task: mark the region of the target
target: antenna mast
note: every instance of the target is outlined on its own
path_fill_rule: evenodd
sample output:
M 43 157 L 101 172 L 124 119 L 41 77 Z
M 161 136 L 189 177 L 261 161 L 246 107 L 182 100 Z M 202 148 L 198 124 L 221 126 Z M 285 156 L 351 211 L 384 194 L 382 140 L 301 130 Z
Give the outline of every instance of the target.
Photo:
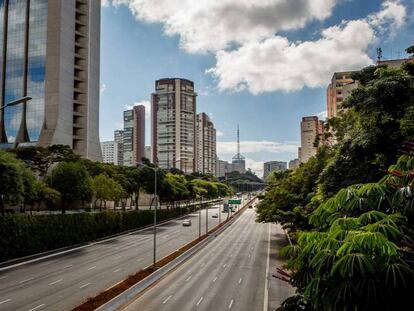
M 240 155 L 240 146 L 239 131 L 239 123 L 237 126 L 237 155 Z

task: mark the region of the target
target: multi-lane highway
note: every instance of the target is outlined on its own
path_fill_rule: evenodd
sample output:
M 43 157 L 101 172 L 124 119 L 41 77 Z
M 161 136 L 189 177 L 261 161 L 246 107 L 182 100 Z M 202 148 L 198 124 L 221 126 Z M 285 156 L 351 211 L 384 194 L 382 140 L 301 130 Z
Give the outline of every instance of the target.
M 276 265 L 280 263 L 275 255 L 276 247 L 280 247 L 279 240 L 286 240 L 280 227 L 273 225 L 255 223 L 255 213 L 253 209 L 247 209 L 234 223 L 194 256 L 176 270 L 163 279 L 157 284 L 143 293 L 134 301 L 125 307 L 124 311 L 195 310 L 232 310 L 243 311 L 274 310 L 286 298 L 293 294 L 293 289 L 287 284 L 270 276 Z
M 153 230 L 149 229 L 121 236 L 76 249 L 59 255 L 21 264 L 17 266 L 0 269 L 0 310 L 24 310 L 28 311 L 53 310 L 69 310 L 88 297 L 93 296 L 119 282 L 129 275 L 151 264 L 153 259 Z M 185 244 L 198 237 L 198 213 L 188 215 L 192 222 L 192 227 L 182 227 L 182 220 L 172 221 L 159 226 L 158 230 L 157 249 L 158 258 L 168 255 Z M 216 207 L 208 211 L 209 230 L 218 224 L 219 219 L 210 217 L 219 211 Z M 201 222 L 202 234 L 206 231 L 204 209 L 201 213 Z M 222 213 L 222 221 L 228 215 Z

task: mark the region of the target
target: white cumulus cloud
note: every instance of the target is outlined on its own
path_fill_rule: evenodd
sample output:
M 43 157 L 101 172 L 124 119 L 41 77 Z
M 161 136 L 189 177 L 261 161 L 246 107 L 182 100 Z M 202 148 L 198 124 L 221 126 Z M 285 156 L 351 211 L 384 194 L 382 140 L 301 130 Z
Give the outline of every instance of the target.
M 243 44 L 247 42 L 259 40 L 269 37 L 280 31 L 298 29 L 304 27 L 307 22 L 314 20 L 323 20 L 330 16 L 337 0 L 204 0 L 112 0 L 113 5 L 127 5 L 137 19 L 150 23 L 163 23 L 166 35 L 180 35 L 180 46 L 188 52 L 193 53 L 204 53 L 210 51 L 215 51 L 228 48 L 232 44 Z
M 376 40 L 376 34 L 384 34 L 388 31 L 393 34 L 405 24 L 406 16 L 406 8 L 400 0 L 383 0 L 380 11 L 370 14 L 365 19 L 347 21 L 321 30 L 319 38 L 296 43 L 281 35 L 281 31 L 302 29 L 310 22 L 317 20 L 322 21 L 331 16 L 333 10 L 339 0 L 183 0 L 112 0 L 113 5 L 126 5 L 137 19 L 149 23 L 159 23 L 163 25 L 165 34 L 171 36 L 178 35 L 181 48 L 190 53 L 214 53 L 217 64 L 207 71 L 217 79 L 219 89 L 232 91 L 246 89 L 255 94 L 274 91 L 295 91 L 307 86 L 311 88 L 325 86 L 335 71 L 358 69 L 373 62 L 366 52 Z

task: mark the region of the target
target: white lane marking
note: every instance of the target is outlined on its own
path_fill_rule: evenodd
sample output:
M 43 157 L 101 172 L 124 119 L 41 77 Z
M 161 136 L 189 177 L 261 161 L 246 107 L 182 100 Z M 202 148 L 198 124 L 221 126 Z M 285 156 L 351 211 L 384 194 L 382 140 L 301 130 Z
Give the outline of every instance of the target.
M 63 279 L 59 279 L 59 280 L 49 283 L 48 285 L 53 285 L 58 283 L 62 281 L 63 281 Z
M 248 258 L 251 258 L 251 254 L 249 252 Z
M 168 301 L 172 296 L 173 295 L 168 296 L 163 302 L 163 304 L 166 304 Z
M 88 270 L 91 270 L 96 268 L 96 266 L 95 266 L 88 268 Z
M 268 311 L 268 276 L 269 272 L 270 254 L 270 247 L 271 231 L 271 227 L 269 223 L 268 230 L 268 245 L 267 254 L 265 278 L 264 293 L 264 298 L 263 311 Z
M 5 303 L 11 301 L 11 299 L 7 299 L 5 300 L 0 302 L 0 305 Z
M 213 280 L 212 282 L 215 282 L 216 281 L 218 277 L 216 276 Z
M 242 280 L 242 278 L 240 278 L 238 282 L 238 284 L 241 284 Z
M 73 266 L 73 264 L 69 264 L 71 265 L 68 265 L 62 268 L 64 269 L 69 268 Z
M 197 303 L 196 306 L 199 306 L 201 303 L 203 299 L 203 297 L 201 297 Z
M 224 268 L 228 265 L 226 264 L 224 264 L 223 267 Z
M 4 279 L 8 277 L 8 275 L 2 277 L 0 277 L 0 280 Z
M 122 269 L 119 268 L 113 271 L 115 273 L 120 271 Z
M 80 286 L 80 290 L 81 289 L 85 287 L 90 285 L 92 283 L 85 283 L 87 284 L 82 284 L 84 285 Z
M 192 278 L 192 275 L 190 275 L 185 281 L 187 282 L 188 281 Z
M 234 299 L 232 299 L 229 304 L 228 309 L 231 309 L 234 302 Z
M 34 279 L 34 277 L 32 277 L 27 279 L 26 279 L 19 282 L 20 284 L 30 281 Z
M 39 305 L 29 310 L 29 311 L 33 311 L 46 305 L 44 304 L 40 304 L 42 305 Z

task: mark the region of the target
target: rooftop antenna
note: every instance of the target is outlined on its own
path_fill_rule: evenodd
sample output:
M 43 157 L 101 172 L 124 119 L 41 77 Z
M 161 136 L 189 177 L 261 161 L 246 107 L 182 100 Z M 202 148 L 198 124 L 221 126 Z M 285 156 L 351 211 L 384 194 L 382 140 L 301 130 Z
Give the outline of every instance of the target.
M 240 146 L 239 131 L 239 124 L 237 124 L 237 154 L 240 155 Z
M 382 48 L 380 47 L 379 46 L 376 50 L 377 54 L 377 58 L 378 62 L 380 62 L 383 56 L 382 55 Z

